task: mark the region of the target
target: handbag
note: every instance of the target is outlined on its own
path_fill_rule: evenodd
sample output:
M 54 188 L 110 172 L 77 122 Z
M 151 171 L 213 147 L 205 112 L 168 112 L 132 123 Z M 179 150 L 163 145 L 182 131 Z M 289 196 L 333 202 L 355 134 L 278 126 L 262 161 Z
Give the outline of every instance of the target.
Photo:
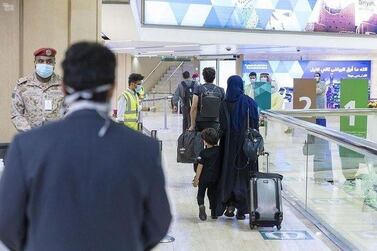
M 247 119 L 247 128 L 245 133 L 245 137 L 243 145 L 243 151 L 246 156 L 247 157 L 249 162 L 253 162 L 258 160 L 258 156 L 262 154 L 264 150 L 264 141 L 262 135 L 256 129 L 250 128 L 249 110 L 248 108 Z

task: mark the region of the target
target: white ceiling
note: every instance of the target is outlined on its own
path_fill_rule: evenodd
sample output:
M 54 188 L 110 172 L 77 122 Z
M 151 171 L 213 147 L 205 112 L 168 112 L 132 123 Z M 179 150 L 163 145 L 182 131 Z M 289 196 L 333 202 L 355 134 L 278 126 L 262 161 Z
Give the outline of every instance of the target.
M 256 54 L 260 55 L 271 54 L 279 55 L 284 54 L 307 55 L 331 54 L 332 55 L 336 54 L 359 55 L 369 55 L 377 53 L 373 50 L 347 49 L 325 48 L 302 47 L 282 46 L 243 45 L 225 44 L 203 44 L 181 43 L 156 42 L 144 41 L 106 41 L 106 45 L 115 52 L 120 53 L 126 53 L 135 56 L 194 56 L 213 55 L 238 54 L 251 55 Z

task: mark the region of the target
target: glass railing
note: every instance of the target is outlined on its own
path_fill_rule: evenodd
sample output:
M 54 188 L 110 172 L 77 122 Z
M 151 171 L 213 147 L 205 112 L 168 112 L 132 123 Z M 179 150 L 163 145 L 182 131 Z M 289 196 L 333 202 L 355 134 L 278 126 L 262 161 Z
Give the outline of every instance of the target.
M 319 111 L 307 111 L 285 112 L 291 115 L 285 115 L 279 112 L 262 112 L 265 122 L 265 127 L 261 129 L 265 136 L 265 148 L 270 154 L 270 160 L 269 171 L 279 173 L 284 176 L 283 183 L 284 197 L 290 202 L 298 206 L 313 218 L 322 227 L 337 239 L 344 246 L 351 250 L 377 250 L 377 145 L 373 140 L 376 131 L 374 127 L 377 111 L 356 109 L 347 111 L 340 110 L 331 112 Z M 354 115 L 359 118 L 363 116 L 367 121 L 368 126 L 366 134 L 360 133 L 356 136 L 340 131 L 342 120 L 347 116 L 352 123 Z M 313 115 L 319 117 L 326 120 L 327 127 L 314 124 L 315 119 Z M 261 160 L 260 169 L 265 170 L 265 164 Z M 297 115 L 301 119 L 292 117 Z

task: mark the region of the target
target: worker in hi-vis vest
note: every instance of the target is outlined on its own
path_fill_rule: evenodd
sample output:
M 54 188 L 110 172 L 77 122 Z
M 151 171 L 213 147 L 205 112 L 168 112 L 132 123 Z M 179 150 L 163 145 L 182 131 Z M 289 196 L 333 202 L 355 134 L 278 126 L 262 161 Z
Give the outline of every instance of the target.
M 129 85 L 128 89 L 123 92 L 118 99 L 117 112 L 117 122 L 122 123 L 127 126 L 135 130 L 138 130 L 139 112 L 139 106 L 140 106 L 139 102 L 138 93 L 142 87 L 141 83 L 144 78 L 141 74 L 132 73 L 129 77 L 128 80 Z

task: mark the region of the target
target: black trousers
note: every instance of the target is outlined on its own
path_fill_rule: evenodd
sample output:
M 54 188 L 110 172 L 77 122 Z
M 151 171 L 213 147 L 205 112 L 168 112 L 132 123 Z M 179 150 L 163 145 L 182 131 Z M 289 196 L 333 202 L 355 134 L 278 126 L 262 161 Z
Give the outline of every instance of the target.
M 216 202 L 216 189 L 217 187 L 215 182 L 200 182 L 199 184 L 197 198 L 198 205 L 204 205 L 204 201 L 206 190 L 209 201 L 210 207 L 210 209 L 215 210 Z
M 182 127 L 182 132 L 185 132 L 190 127 L 191 123 L 190 110 L 184 107 L 182 109 L 183 120 Z

